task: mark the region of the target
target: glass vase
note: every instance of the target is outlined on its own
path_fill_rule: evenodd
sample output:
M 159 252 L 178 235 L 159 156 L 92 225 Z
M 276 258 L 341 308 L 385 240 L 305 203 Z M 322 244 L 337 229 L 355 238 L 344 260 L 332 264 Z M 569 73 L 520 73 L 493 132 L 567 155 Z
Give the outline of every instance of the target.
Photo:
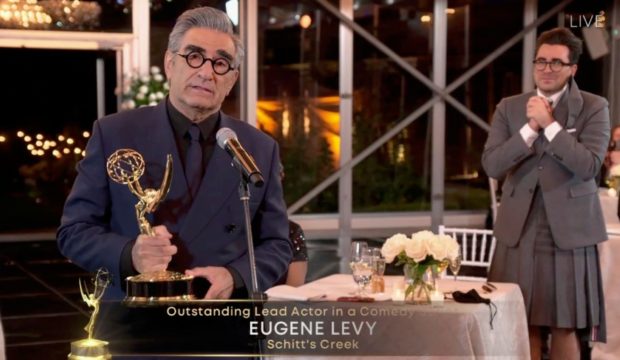
M 405 264 L 403 268 L 405 281 L 407 285 L 405 293 L 405 301 L 414 304 L 431 304 L 430 295 L 436 288 L 436 283 L 438 275 L 437 266 L 414 264 Z

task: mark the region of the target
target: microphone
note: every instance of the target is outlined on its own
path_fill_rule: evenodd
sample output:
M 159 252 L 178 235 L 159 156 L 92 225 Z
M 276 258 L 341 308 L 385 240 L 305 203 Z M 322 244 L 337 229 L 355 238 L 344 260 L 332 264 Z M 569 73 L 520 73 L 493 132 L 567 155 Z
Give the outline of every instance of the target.
M 247 181 L 253 184 L 257 187 L 262 187 L 264 183 L 264 179 L 253 158 L 244 149 L 238 140 L 235 132 L 229 128 L 224 127 L 217 131 L 216 138 L 218 145 L 228 153 L 233 159 L 233 163 L 237 169 L 241 172 L 246 180 Z

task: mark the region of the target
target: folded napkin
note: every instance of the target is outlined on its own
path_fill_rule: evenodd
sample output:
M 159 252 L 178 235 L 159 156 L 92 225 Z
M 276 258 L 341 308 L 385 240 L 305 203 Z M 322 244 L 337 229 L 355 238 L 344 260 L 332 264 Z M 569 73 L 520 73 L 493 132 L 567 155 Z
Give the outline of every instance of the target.
M 266 290 L 269 299 L 283 300 L 304 301 L 313 301 L 322 300 L 326 298 L 326 294 L 320 290 L 312 289 L 306 289 L 302 287 L 294 287 L 287 285 L 279 285 Z

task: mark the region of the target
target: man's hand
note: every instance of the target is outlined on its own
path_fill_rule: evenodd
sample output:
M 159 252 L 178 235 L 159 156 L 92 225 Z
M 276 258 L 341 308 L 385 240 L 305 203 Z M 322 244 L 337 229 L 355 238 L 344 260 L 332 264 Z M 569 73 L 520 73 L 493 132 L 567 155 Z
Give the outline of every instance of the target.
M 229 299 L 232 295 L 234 284 L 233 278 L 230 272 L 224 267 L 209 266 L 205 267 L 198 267 L 185 271 L 185 274 L 197 277 L 202 277 L 208 280 L 211 285 L 205 296 L 205 299 Z
M 133 266 L 140 273 L 154 272 L 166 270 L 171 260 L 173 255 L 177 253 L 177 247 L 171 244 L 172 235 L 170 234 L 165 226 L 161 225 L 153 228 L 155 235 L 151 236 L 140 234 L 131 250 Z
M 526 107 L 526 115 L 530 122 L 531 127 L 532 122 L 536 122 L 540 128 L 545 128 L 556 120 L 552 117 L 552 109 L 550 105 L 547 100 L 541 97 L 537 96 L 532 96 L 528 101 Z

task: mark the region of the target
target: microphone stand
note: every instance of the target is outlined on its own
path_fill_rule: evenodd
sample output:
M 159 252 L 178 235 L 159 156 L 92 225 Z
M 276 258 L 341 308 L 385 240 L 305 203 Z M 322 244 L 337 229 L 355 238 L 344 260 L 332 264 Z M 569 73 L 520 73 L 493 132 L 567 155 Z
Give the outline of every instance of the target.
M 254 251 L 254 246 L 251 222 L 251 217 L 249 203 L 250 198 L 249 183 L 241 171 L 241 178 L 238 190 L 241 201 L 243 205 L 244 211 L 245 229 L 247 242 L 251 279 L 251 289 L 249 292 L 250 298 L 254 306 L 260 306 L 262 310 L 262 304 L 266 299 L 266 295 L 258 289 L 258 284 L 256 266 L 256 261 Z M 264 337 L 260 337 L 258 340 L 258 354 L 257 358 L 261 358 L 261 356 L 264 352 Z M 260 321 L 262 319 L 256 319 Z

